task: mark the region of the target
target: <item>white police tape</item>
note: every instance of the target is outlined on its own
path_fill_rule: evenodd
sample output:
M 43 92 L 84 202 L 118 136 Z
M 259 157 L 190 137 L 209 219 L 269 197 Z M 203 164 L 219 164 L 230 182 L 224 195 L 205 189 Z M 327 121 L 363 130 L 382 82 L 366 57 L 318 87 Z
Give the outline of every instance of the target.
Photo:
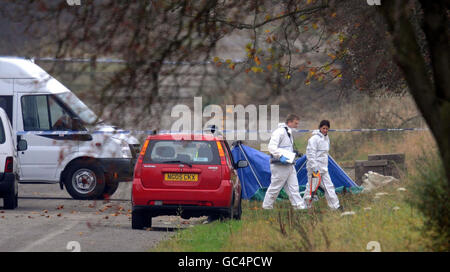
M 47 131 L 18 131 L 16 135 L 56 135 L 60 136 L 69 135 L 76 135 L 99 134 L 109 135 L 120 134 L 129 134 L 138 135 L 142 134 L 147 135 L 154 134 L 156 130 L 125 130 L 103 131 Z M 428 131 L 428 128 L 383 128 L 381 129 L 330 129 L 329 132 L 387 132 L 410 131 Z M 195 133 L 193 134 L 202 133 L 211 133 L 210 130 L 194 131 L 179 131 L 161 130 L 156 132 L 159 134 L 174 134 Z M 220 130 L 220 133 L 224 134 L 231 133 L 237 133 L 241 132 L 254 133 L 262 132 L 267 133 L 271 133 L 271 130 Z M 292 131 L 295 133 L 306 133 L 315 131 L 316 130 L 302 129 Z

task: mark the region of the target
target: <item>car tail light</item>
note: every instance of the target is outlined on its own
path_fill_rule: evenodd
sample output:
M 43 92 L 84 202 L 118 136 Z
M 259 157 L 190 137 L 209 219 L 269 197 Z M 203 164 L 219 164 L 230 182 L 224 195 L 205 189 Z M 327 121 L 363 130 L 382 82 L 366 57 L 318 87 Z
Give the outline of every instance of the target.
M 13 157 L 7 157 L 6 159 L 4 172 L 7 173 L 12 173 L 13 171 Z
M 147 139 L 144 144 L 139 155 L 135 168 L 134 174 L 135 178 L 139 178 L 141 177 L 141 173 L 144 156 L 149 143 L 149 139 Z
M 222 145 L 220 141 L 216 141 L 218 150 L 219 152 L 220 159 L 221 161 L 221 165 L 226 165 L 226 160 L 224 151 Z
M 139 155 L 143 157 L 144 156 L 149 143 L 149 139 L 147 139 L 144 144 Z
M 221 141 L 217 141 L 217 145 L 221 162 L 222 167 L 222 171 L 221 175 L 223 180 L 227 180 L 229 181 L 231 177 L 230 174 L 231 174 L 229 166 L 228 159 L 225 154 L 224 150 L 224 146 Z

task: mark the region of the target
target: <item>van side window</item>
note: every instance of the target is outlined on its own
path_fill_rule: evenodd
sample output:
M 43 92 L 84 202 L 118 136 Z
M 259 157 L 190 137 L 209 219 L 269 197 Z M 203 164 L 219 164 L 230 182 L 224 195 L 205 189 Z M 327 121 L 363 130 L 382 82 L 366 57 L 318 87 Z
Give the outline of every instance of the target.
M 25 131 L 29 131 L 50 130 L 50 126 L 48 110 L 47 95 L 34 95 L 32 96 L 23 96 L 21 100 L 22 107 L 23 121 Z
M 52 96 L 44 95 L 31 95 L 22 97 L 22 108 L 24 128 L 25 131 L 59 130 L 71 130 L 72 126 L 72 119 L 70 115 Z

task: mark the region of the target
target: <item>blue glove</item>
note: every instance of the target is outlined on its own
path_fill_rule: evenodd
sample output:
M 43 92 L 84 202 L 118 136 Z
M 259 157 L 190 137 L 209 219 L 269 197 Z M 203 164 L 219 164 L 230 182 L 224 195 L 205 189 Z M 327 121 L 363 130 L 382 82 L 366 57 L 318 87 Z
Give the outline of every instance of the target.
M 279 159 L 282 164 L 288 164 L 287 159 L 286 157 L 282 156 L 281 155 L 280 159 Z

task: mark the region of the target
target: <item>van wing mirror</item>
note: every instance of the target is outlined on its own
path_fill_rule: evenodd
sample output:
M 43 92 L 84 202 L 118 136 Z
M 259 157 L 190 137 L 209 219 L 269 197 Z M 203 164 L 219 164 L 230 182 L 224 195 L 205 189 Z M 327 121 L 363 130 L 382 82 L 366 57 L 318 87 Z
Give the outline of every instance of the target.
M 27 141 L 22 139 L 20 139 L 17 145 L 17 150 L 19 151 L 23 151 L 27 150 Z
M 243 168 L 248 167 L 248 162 L 245 160 L 240 160 L 239 162 L 238 160 L 237 167 L 238 168 Z

